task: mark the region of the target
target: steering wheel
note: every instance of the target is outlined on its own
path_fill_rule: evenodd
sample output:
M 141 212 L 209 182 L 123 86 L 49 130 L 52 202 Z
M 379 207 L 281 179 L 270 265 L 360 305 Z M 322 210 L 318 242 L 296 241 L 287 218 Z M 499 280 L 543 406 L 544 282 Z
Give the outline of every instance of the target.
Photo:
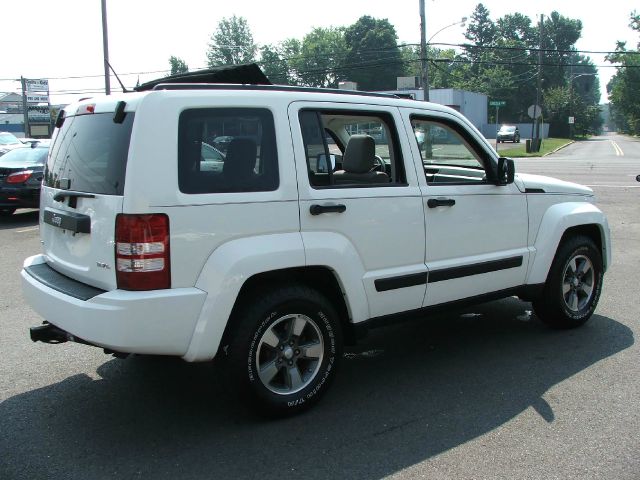
M 375 171 L 379 171 L 383 173 L 386 173 L 386 165 L 384 161 L 380 156 L 376 155 L 375 154 L 374 159 L 375 164 L 370 170 L 371 172 Z

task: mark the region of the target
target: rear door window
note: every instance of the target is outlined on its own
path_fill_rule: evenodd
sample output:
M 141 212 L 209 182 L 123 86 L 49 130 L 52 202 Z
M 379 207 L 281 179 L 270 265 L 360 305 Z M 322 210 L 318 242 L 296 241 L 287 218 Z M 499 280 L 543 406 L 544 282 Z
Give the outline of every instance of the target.
M 134 114 L 129 112 L 121 123 L 114 123 L 112 113 L 100 113 L 66 117 L 64 122 L 57 134 L 50 150 L 50 155 L 45 169 L 44 186 L 67 189 L 75 191 L 111 195 L 123 195 L 126 167 Z
M 190 194 L 265 191 L 272 191 L 278 188 L 279 180 L 275 131 L 272 113 L 268 109 L 252 108 L 204 108 L 185 110 L 180 116 L 179 124 L 178 159 L 179 170 L 178 175 L 180 192 Z

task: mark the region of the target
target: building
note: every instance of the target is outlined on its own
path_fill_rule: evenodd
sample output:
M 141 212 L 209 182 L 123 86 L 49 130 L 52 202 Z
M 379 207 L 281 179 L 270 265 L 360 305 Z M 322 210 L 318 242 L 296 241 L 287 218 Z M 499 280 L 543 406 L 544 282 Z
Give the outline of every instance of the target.
M 429 96 L 431 102 L 447 106 L 461 113 L 479 130 L 487 123 L 488 113 L 488 99 L 486 95 L 469 91 L 454 89 L 429 89 Z M 409 96 L 414 99 L 419 100 L 424 100 L 424 93 L 422 89 L 418 88 L 405 88 L 396 90 L 381 92 L 405 96 Z

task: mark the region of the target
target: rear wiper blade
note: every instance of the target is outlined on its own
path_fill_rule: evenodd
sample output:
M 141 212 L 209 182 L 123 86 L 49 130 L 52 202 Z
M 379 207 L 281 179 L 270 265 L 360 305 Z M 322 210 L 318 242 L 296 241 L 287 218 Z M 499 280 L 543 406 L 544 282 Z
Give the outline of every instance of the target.
M 63 202 L 65 198 L 69 198 L 69 206 L 72 208 L 76 208 L 77 204 L 77 198 L 95 198 L 94 194 L 79 192 L 60 191 L 54 195 L 53 200 L 59 202 Z

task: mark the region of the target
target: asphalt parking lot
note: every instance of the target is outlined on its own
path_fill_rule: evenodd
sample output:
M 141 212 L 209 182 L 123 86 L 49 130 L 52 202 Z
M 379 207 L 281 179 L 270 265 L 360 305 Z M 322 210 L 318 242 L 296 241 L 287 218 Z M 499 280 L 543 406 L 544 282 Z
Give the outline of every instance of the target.
M 640 171 L 640 141 L 612 135 L 574 144 L 547 158 L 516 160 L 517 171 L 544 174 L 591 185 L 611 225 L 614 257 L 595 316 L 580 330 L 550 331 L 529 314 L 530 305 L 513 298 L 376 330 L 346 355 L 331 391 L 313 410 L 297 417 L 275 421 L 257 417 L 236 401 L 212 364 L 187 364 L 176 359 L 133 357 L 123 360 L 104 355 L 100 349 L 75 344 L 51 345 L 31 343 L 27 329 L 42 321 L 22 300 L 18 275 L 24 258 L 39 251 L 37 211 L 22 211 L 7 219 L 0 219 L 0 271 L 4 272 L 0 306 L 0 479 L 205 478 L 280 478 L 591 479 L 640 479 L 640 351 L 634 337 L 640 335 L 637 270 L 640 263 L 640 185 L 634 178 Z

